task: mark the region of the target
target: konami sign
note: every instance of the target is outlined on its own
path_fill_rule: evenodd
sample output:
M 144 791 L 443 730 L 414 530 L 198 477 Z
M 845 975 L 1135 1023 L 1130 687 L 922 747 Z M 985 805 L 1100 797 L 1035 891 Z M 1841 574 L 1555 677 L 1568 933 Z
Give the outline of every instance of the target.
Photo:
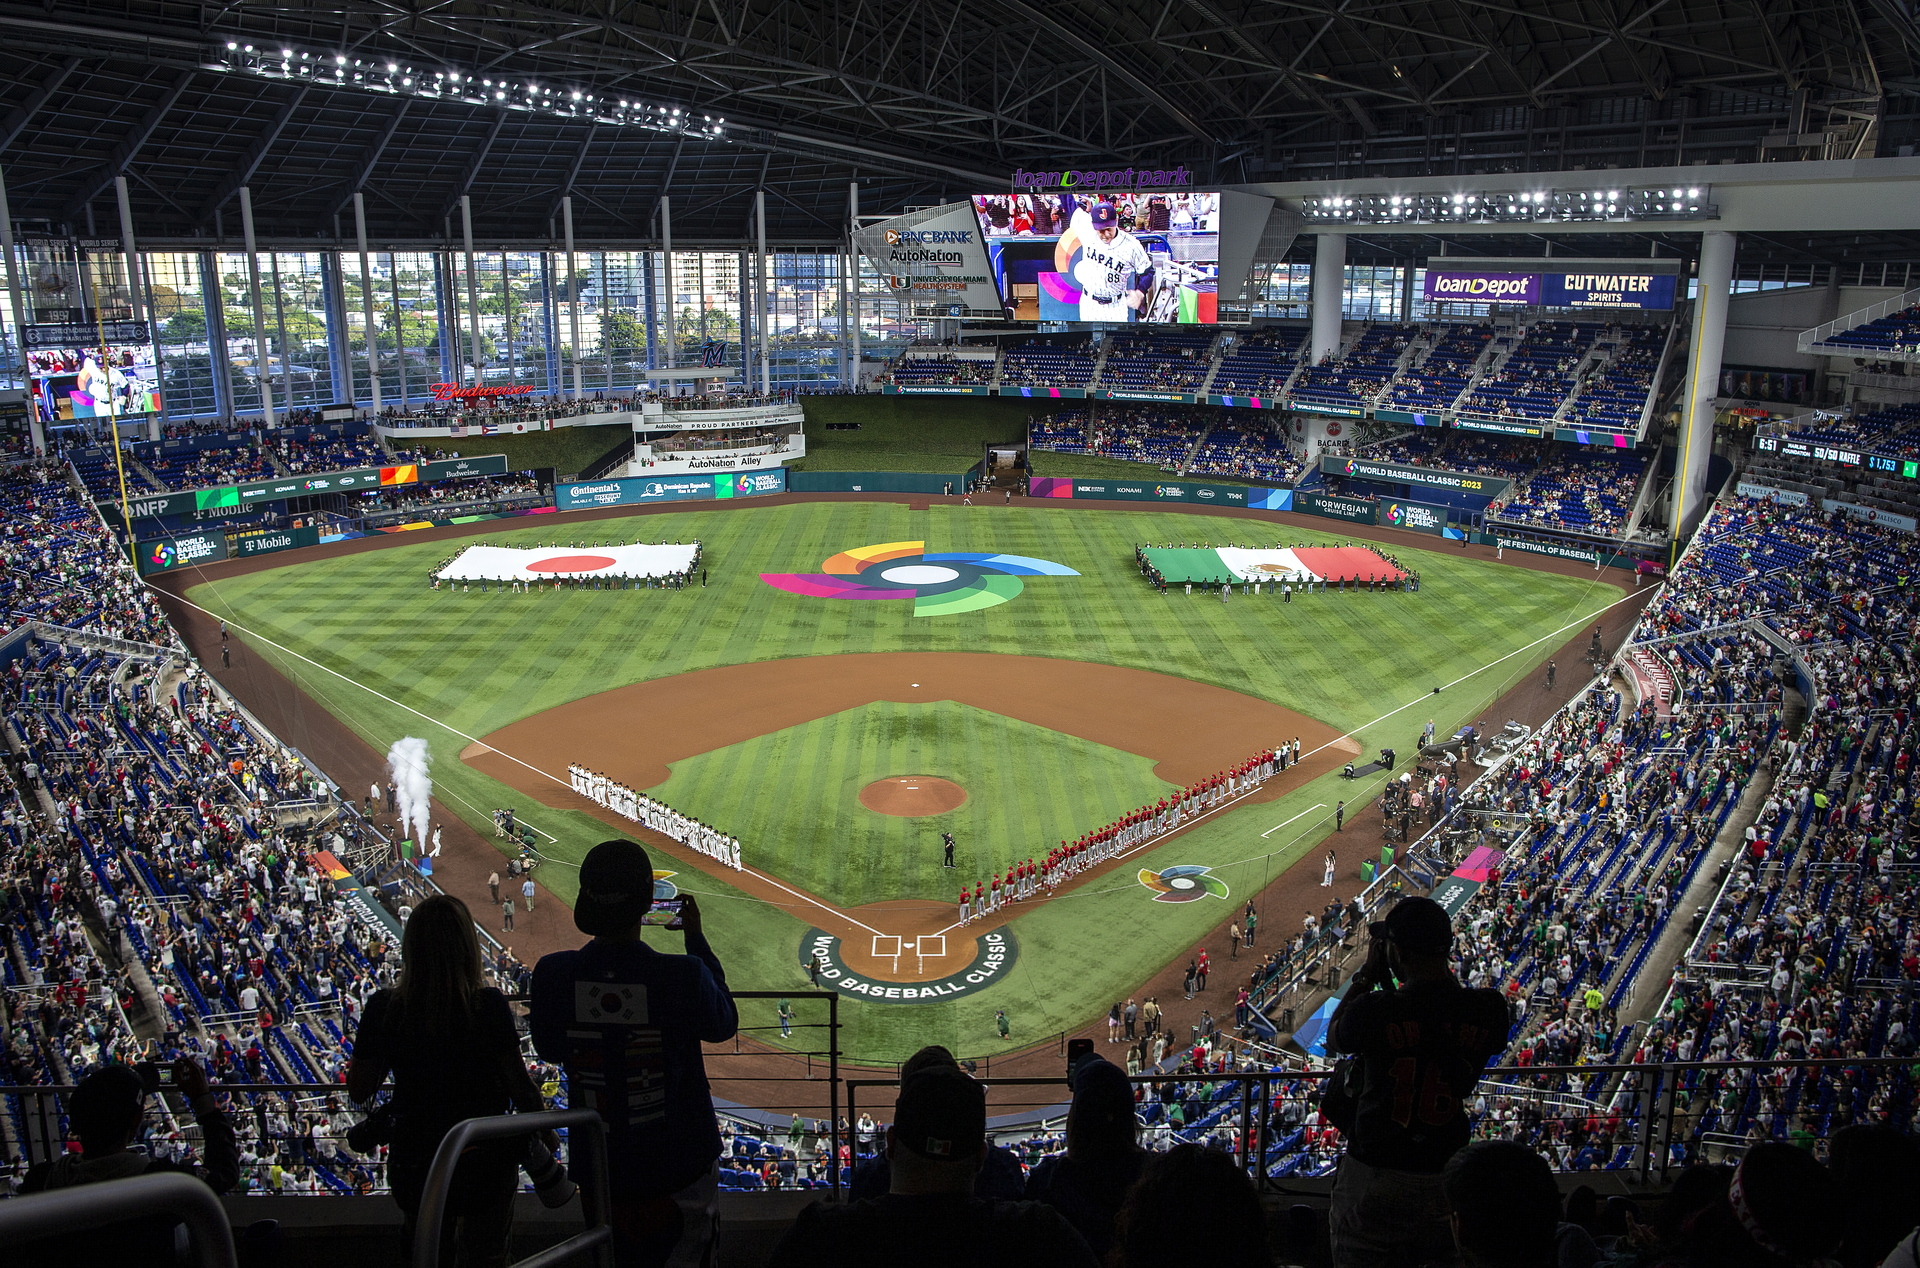
M 438 383 L 430 385 L 435 400 L 469 400 L 530 394 L 535 390 L 531 385 L 484 386 L 464 387 L 449 383 Z

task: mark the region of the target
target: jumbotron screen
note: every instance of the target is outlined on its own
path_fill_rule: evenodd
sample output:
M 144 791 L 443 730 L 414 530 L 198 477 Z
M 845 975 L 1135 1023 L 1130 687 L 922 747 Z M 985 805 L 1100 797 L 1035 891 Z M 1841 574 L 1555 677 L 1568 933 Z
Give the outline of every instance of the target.
M 161 407 L 158 373 L 150 347 L 126 345 L 103 348 L 46 348 L 29 351 L 28 359 L 33 395 L 39 419 L 46 424 L 70 423 L 78 420 L 156 413 Z
M 1008 321 L 1216 324 L 1220 258 L 1220 195 L 1214 192 L 1114 192 L 1092 195 L 1069 193 L 976 195 L 972 201 L 988 253 L 990 271 Z

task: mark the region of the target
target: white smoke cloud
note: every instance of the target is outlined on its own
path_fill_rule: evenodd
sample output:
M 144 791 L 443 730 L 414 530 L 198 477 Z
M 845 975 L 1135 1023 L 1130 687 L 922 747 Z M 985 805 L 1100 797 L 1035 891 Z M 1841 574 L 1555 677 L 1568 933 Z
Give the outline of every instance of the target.
M 396 791 L 396 800 L 400 821 L 416 845 L 416 853 L 424 852 L 429 843 L 431 782 L 428 772 L 431 756 L 428 741 L 417 737 L 405 737 L 392 744 L 387 760 L 391 779 Z

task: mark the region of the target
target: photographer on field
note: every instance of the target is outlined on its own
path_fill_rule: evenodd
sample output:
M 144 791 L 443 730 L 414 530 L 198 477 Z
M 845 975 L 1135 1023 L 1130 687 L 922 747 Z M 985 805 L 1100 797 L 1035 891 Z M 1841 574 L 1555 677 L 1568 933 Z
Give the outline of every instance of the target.
M 1440 1173 L 1453 1154 L 1469 1142 L 1469 1125 L 1464 1106 L 1486 1064 L 1506 1042 L 1510 1014 L 1498 991 L 1462 988 L 1449 967 L 1452 925 L 1444 909 L 1427 897 L 1407 897 L 1369 928 L 1371 939 L 1366 962 L 1355 975 L 1329 1026 L 1329 1047 L 1349 1057 L 1334 1074 L 1322 1109 L 1349 1140 L 1334 1187 L 1330 1223 L 1334 1268 L 1380 1268 L 1407 1263 L 1458 1264 Z

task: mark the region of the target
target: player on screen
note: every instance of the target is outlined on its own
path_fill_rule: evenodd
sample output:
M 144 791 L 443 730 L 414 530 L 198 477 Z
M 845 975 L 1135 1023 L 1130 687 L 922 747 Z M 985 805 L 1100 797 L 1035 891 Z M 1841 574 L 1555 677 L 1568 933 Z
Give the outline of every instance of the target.
M 1079 319 L 1083 321 L 1127 322 L 1134 319 L 1152 285 L 1153 265 L 1146 249 L 1133 234 L 1119 228 L 1117 210 L 1110 201 L 1075 208 L 1067 232 L 1055 243 L 1054 260 L 1055 271 L 1069 275 L 1081 292 Z

